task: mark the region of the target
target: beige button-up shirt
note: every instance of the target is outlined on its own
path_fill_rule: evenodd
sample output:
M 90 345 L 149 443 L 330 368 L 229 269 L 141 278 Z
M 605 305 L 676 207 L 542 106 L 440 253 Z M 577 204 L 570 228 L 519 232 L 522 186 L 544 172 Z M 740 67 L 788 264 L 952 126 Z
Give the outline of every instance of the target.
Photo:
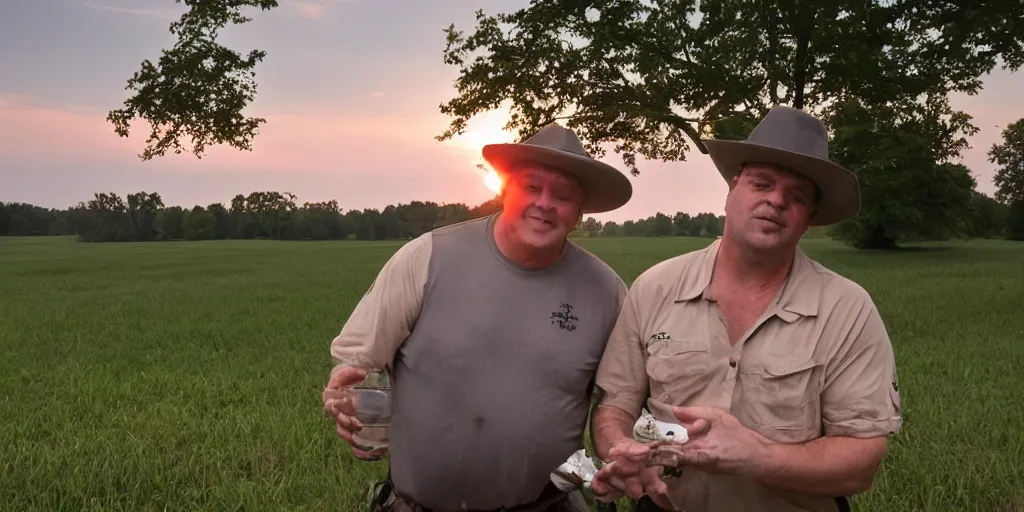
M 716 302 L 706 296 L 720 239 L 708 247 L 661 262 L 638 277 L 631 287 L 595 379 L 604 393 L 601 405 L 617 407 L 637 418 L 646 397 L 650 412 L 661 420 L 678 422 L 670 410 L 673 405 L 714 406 L 730 411 L 743 425 L 779 443 L 801 443 L 823 436 L 873 437 L 897 433 L 901 426 L 900 403 L 893 352 L 884 324 L 868 293 L 857 284 L 825 268 L 798 250 L 789 278 L 759 320 L 735 345 L 731 345 Z M 682 477 L 666 479 L 674 508 L 688 512 L 797 511 L 837 511 L 834 498 L 781 492 L 745 478 L 708 474 L 684 467 Z

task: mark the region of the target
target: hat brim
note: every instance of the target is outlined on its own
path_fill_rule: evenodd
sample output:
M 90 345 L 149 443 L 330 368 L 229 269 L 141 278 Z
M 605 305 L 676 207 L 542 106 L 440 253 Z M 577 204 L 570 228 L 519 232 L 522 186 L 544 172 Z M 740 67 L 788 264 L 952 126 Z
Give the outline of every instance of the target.
M 861 206 L 859 185 L 856 175 L 838 164 L 815 157 L 738 140 L 703 140 L 709 155 L 719 172 L 727 182 L 739 173 L 745 163 L 762 162 L 778 165 L 798 174 L 815 183 L 821 194 L 816 213 L 812 216 L 809 222 L 811 226 L 822 226 L 840 222 L 857 214 Z
M 518 163 L 534 163 L 548 166 L 574 176 L 580 183 L 586 194 L 582 209 L 582 213 L 601 213 L 614 210 L 626 204 L 632 196 L 632 184 L 626 176 L 615 168 L 596 159 L 552 148 L 527 144 L 503 143 L 483 146 L 482 156 L 497 172 L 504 173 Z

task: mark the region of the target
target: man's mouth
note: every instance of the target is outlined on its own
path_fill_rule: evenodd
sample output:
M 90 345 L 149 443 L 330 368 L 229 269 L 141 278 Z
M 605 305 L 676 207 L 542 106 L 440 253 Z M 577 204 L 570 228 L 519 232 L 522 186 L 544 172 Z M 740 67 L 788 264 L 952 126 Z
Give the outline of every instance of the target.
M 768 216 L 755 216 L 755 218 L 761 220 L 769 222 L 774 224 L 780 227 L 785 227 L 785 226 L 781 221 L 776 218 Z
M 553 227 L 555 226 L 554 222 L 541 218 L 533 216 L 530 217 L 530 218 L 547 227 Z

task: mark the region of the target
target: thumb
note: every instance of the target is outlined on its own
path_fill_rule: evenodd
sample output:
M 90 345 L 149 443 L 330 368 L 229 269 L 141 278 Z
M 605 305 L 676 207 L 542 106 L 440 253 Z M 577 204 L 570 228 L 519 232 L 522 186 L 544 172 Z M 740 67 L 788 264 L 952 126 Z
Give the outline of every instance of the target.
M 694 407 L 678 407 L 673 407 L 673 413 L 684 425 L 687 428 L 689 435 L 693 436 L 704 432 L 710 428 L 710 424 L 720 415 L 721 411 L 715 408 L 694 406 Z
M 676 406 L 671 409 L 676 418 L 687 423 L 691 423 L 701 419 L 711 421 L 719 415 L 719 411 L 713 407 L 695 406 Z

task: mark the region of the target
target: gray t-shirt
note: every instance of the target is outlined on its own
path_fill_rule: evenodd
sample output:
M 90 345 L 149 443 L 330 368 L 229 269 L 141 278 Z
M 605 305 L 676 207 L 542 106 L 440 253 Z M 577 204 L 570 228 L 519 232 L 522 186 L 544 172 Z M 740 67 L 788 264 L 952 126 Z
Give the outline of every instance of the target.
M 404 245 L 390 259 L 353 312 L 339 336 L 332 343 L 331 354 L 341 363 L 390 367 L 394 380 L 390 462 L 395 488 L 427 508 L 439 510 L 490 509 L 513 506 L 535 500 L 549 481 L 550 473 L 581 446 L 589 407 L 589 389 L 627 288 L 620 277 L 605 263 L 574 243 L 568 242 L 560 260 L 550 268 L 535 271 L 518 267 L 499 252 L 492 235 L 496 215 L 439 228 Z

